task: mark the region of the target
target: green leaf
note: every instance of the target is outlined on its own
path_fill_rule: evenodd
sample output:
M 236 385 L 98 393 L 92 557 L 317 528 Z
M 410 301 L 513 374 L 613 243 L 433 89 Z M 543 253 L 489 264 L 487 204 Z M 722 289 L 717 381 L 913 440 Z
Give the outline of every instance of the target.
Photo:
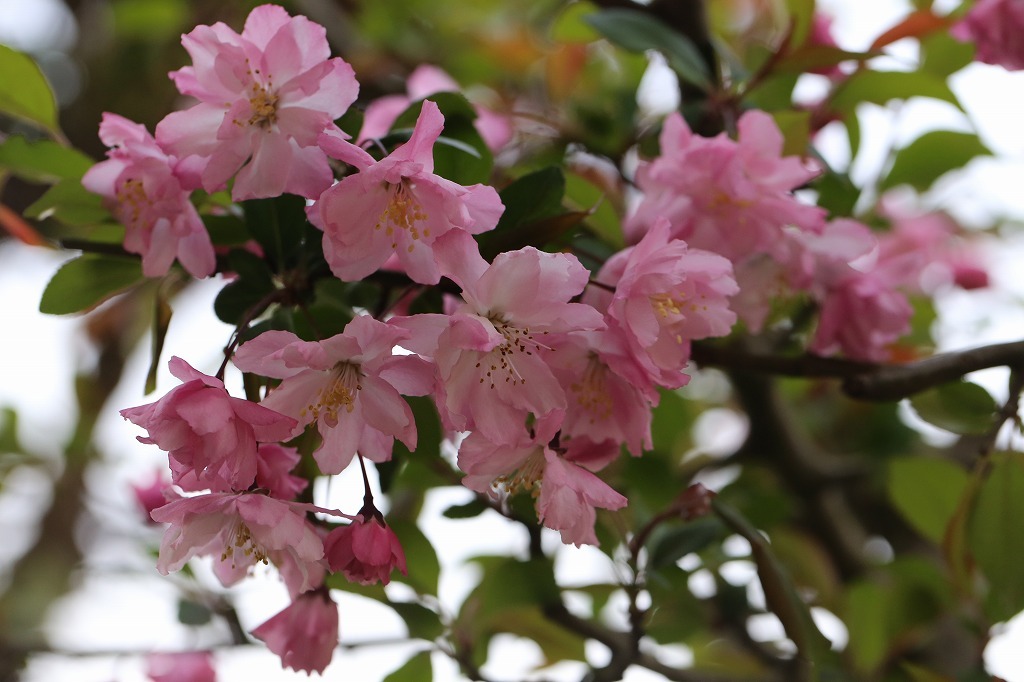
M 963 42 L 954 38 L 947 31 L 937 31 L 921 39 L 922 62 L 919 69 L 939 77 L 945 78 L 965 67 L 974 61 L 975 45 L 971 42 Z
M 586 21 L 610 41 L 631 52 L 643 53 L 647 50 L 656 50 L 662 53 L 671 68 L 684 80 L 703 89 L 708 89 L 711 83 L 708 68 L 698 49 L 689 38 L 674 30 L 658 19 L 644 12 L 630 9 L 613 8 L 600 11 L 585 17 Z
M 145 393 L 152 393 L 156 388 L 157 376 L 160 364 L 160 359 L 172 314 L 172 310 L 162 292 L 158 290 L 155 300 L 151 350 L 151 361 L 145 384 Z
M 870 103 L 884 105 L 894 99 L 907 100 L 913 97 L 928 97 L 948 102 L 962 110 L 962 106 L 944 79 L 929 73 L 917 72 L 887 72 L 868 70 L 860 70 L 849 77 L 843 84 L 838 87 L 831 101 L 832 107 L 843 113 L 852 113 L 860 103 Z
M 964 470 L 951 462 L 935 458 L 917 457 L 903 457 L 890 461 L 888 475 L 888 492 L 890 500 L 911 525 L 933 542 L 942 543 L 947 528 L 957 509 L 960 498 L 968 486 L 969 476 Z
M 862 581 L 849 588 L 846 594 L 846 608 L 843 620 L 847 626 L 850 638 L 848 646 L 848 652 L 856 668 L 861 671 L 872 671 L 883 660 L 888 646 L 889 634 L 886 624 L 886 610 L 889 597 L 880 586 L 872 582 Z
M 450 506 L 443 512 L 443 516 L 450 519 L 460 519 L 473 518 L 487 511 L 489 507 L 478 499 L 475 498 L 468 503 Z
M 94 163 L 92 159 L 77 150 L 66 147 L 50 140 L 43 139 L 30 142 L 21 136 L 11 136 L 0 145 L 0 167 L 6 168 L 19 177 L 30 182 L 54 183 L 60 180 L 78 180 Z
M 813 21 L 813 16 L 815 12 L 815 0 L 786 0 L 786 6 L 790 15 L 790 21 L 792 26 L 791 45 L 796 46 L 803 45 L 807 39 L 810 33 Z
M 42 294 L 39 311 L 49 314 L 68 314 L 88 310 L 114 295 L 144 280 L 138 258 L 110 256 L 95 254 L 86 254 L 65 263 L 55 274 Z
M 178 603 L 178 621 L 185 625 L 196 626 L 205 625 L 211 622 L 213 614 L 209 608 L 196 602 L 186 599 L 181 599 Z
M 406 583 L 419 592 L 425 594 L 436 595 L 440 571 L 440 567 L 434 547 L 414 522 L 401 519 L 396 519 L 388 522 L 399 540 L 407 557 L 408 576 L 403 576 L 397 573 L 393 574 L 393 579 Z
M 1021 549 L 1024 543 L 1024 453 L 997 453 L 992 456 L 993 467 L 979 490 L 968 524 L 968 545 L 977 563 L 988 582 L 988 593 L 984 610 L 994 622 L 1009 620 L 1024 608 L 1024 573 L 1021 569 Z
M 430 682 L 433 678 L 433 672 L 430 651 L 421 651 L 415 655 L 399 668 L 384 678 L 384 682 Z
M 66 180 L 53 185 L 35 202 L 25 209 L 24 216 L 38 220 L 53 219 L 70 226 L 91 226 L 112 220 L 110 212 L 105 208 L 101 197 L 86 190 L 78 180 Z
M 36 63 L 29 57 L 0 43 L 0 113 L 41 125 L 54 133 L 59 130 L 56 101 L 49 84 Z
M 279 272 L 296 264 L 306 233 L 307 221 L 305 211 L 305 198 L 287 194 L 272 198 L 247 201 L 243 203 L 246 227 L 254 239 L 260 244 L 273 271 Z
M 184 0 L 120 0 L 112 5 L 115 30 L 120 37 L 152 41 L 167 41 L 178 38 L 182 31 L 186 29 L 190 17 L 188 3 Z
M 920 191 L 927 190 L 940 177 L 950 171 L 961 168 L 977 156 L 991 155 L 991 151 L 983 144 L 976 134 L 943 130 L 925 133 L 897 153 L 891 169 L 881 183 L 882 190 L 906 183 Z
M 432 641 L 444 634 L 444 627 L 437 613 L 422 605 L 414 602 L 391 602 L 390 605 L 405 622 L 410 637 Z
M 584 0 L 565 4 L 562 10 L 551 24 L 550 36 L 553 41 L 564 43 L 589 43 L 601 37 L 587 21 L 587 16 L 595 12 L 596 8 L 593 4 Z
M 659 537 L 652 547 L 650 563 L 653 568 L 661 568 L 672 565 L 677 561 L 688 554 L 700 551 L 722 537 L 724 528 L 722 522 L 712 516 L 692 521 L 679 528 L 672 529 Z
M 476 112 L 462 94 L 450 93 L 434 93 L 427 98 L 436 103 L 445 120 L 441 139 L 433 146 L 434 173 L 459 184 L 470 185 L 489 181 L 493 164 L 493 156 L 475 128 Z M 410 134 L 422 109 L 422 100 L 413 104 L 397 118 L 392 127 L 392 133 L 408 129 Z
M 992 428 L 998 407 L 989 393 L 979 385 L 963 381 L 948 384 L 919 393 L 910 399 L 910 404 L 922 419 L 936 426 L 958 434 L 984 434 Z

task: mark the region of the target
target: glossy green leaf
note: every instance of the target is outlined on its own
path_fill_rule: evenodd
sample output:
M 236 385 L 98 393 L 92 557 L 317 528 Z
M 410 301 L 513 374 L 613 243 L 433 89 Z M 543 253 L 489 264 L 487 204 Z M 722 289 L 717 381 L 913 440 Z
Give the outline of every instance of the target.
M 1024 453 L 997 453 L 992 456 L 993 466 L 978 492 L 968 524 L 968 545 L 978 566 L 988 582 L 988 593 L 985 602 L 986 613 L 994 621 L 1008 620 L 1024 609 L 1024 573 L 1021 569 L 1020 553 L 1024 543 L 1024 472 Z
M 924 97 L 942 100 L 962 109 L 957 98 L 944 79 L 929 73 L 917 72 L 885 72 L 865 69 L 852 74 L 836 91 L 831 100 L 832 107 L 843 113 L 852 113 L 860 103 L 869 103 L 884 105 L 893 99 L 906 100 L 915 97 Z
M 585 20 L 612 43 L 632 52 L 642 53 L 648 50 L 656 50 L 662 53 L 669 65 L 683 80 L 705 89 L 710 87 L 710 75 L 706 64 L 699 51 L 690 39 L 651 15 L 641 11 L 629 9 L 613 8 L 600 11 L 587 16 Z
M 673 564 L 687 554 L 701 551 L 713 542 L 722 538 L 724 529 L 723 524 L 717 518 L 707 517 L 692 521 L 678 528 L 674 528 L 658 537 L 651 547 L 651 554 L 650 563 L 653 568 L 662 568 Z
M 38 124 L 51 131 L 58 131 L 57 107 L 55 98 L 48 82 L 36 63 L 28 56 L 0 43 L 0 113 Z
M 979 385 L 964 381 L 946 384 L 920 393 L 910 398 L 910 404 L 920 417 L 931 424 L 955 433 L 964 434 L 983 434 L 992 428 L 998 407 L 991 395 Z
M 5 168 L 14 174 L 30 182 L 53 183 L 63 179 L 78 180 L 94 163 L 92 159 L 77 150 L 66 147 L 50 140 L 43 139 L 30 142 L 21 136 L 11 136 L 0 144 L 0 168 Z
M 396 571 L 393 575 L 393 579 L 406 583 L 419 592 L 425 594 L 436 595 L 440 569 L 436 553 L 432 544 L 413 522 L 402 519 L 388 520 L 399 540 L 407 557 L 408 576 L 403 576 Z
M 93 254 L 86 254 L 65 263 L 55 274 L 42 294 L 39 311 L 49 314 L 70 314 L 88 310 L 114 295 L 144 280 L 140 261 L 133 257 L 122 257 Z
M 53 185 L 34 203 L 25 209 L 24 216 L 40 220 L 52 219 L 70 226 L 91 226 L 112 220 L 110 212 L 104 207 L 102 198 L 98 195 L 89 192 L 76 180 L 66 180 Z
M 283 195 L 275 198 L 250 200 L 243 203 L 246 227 L 250 234 L 262 247 L 267 260 L 274 271 L 278 272 L 296 265 L 304 238 L 307 234 L 306 228 L 308 224 L 305 212 L 305 199 L 292 195 Z
M 391 602 L 390 605 L 405 622 L 410 637 L 431 641 L 441 636 L 445 630 L 437 613 L 422 605 L 414 602 Z
M 399 668 L 384 678 L 384 682 L 430 682 L 433 678 L 433 672 L 430 651 L 421 651 L 413 656 Z
M 936 543 L 942 542 L 948 525 L 957 509 L 960 498 L 968 486 L 969 476 L 963 469 L 949 461 L 935 458 L 915 457 L 905 457 L 892 460 L 889 464 L 888 479 L 888 493 L 891 501 L 909 523 L 926 537 Z
M 983 144 L 976 134 L 943 130 L 925 133 L 907 146 L 897 152 L 892 167 L 881 183 L 882 190 L 902 184 L 908 184 L 920 191 L 927 190 L 940 177 L 950 171 L 963 168 L 973 159 L 979 156 L 991 155 L 991 151 Z
M 229 324 L 236 325 L 240 324 L 250 312 L 252 307 L 274 291 L 275 287 L 271 272 L 266 261 L 245 249 L 233 249 L 228 256 L 228 268 L 237 274 L 237 278 L 229 282 L 220 292 L 214 302 L 214 311 L 219 319 Z

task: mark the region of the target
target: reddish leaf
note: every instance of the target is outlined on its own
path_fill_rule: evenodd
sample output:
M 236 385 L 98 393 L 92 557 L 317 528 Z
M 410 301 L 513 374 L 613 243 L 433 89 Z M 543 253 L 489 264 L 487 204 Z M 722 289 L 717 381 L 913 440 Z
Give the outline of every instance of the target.
M 904 38 L 910 37 L 919 38 L 931 33 L 941 30 L 945 30 L 951 22 L 949 17 L 938 16 L 927 10 L 918 10 L 910 14 L 900 22 L 877 37 L 870 47 L 870 51 L 878 50 L 885 46 Z

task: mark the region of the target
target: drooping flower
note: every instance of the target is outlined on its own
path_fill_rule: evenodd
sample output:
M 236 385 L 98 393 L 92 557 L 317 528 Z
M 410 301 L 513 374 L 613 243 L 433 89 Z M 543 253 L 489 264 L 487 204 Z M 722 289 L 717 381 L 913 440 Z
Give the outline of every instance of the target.
M 196 556 L 211 556 L 234 567 L 237 572 L 243 572 L 257 563 L 269 563 L 273 553 L 284 553 L 299 567 L 317 565 L 323 557 L 323 544 L 318 534 L 305 516 L 308 511 L 327 511 L 311 505 L 284 501 L 256 493 L 215 493 L 177 498 L 152 512 L 152 517 L 156 522 L 169 523 L 162 540 L 156 568 L 163 574 L 181 569 L 188 560 Z M 311 589 L 312 585 L 307 578 L 301 590 Z
M 315 420 L 324 441 L 314 455 L 323 473 L 338 474 L 347 466 L 357 451 L 372 461 L 389 460 L 395 437 L 414 450 L 416 442 L 415 422 L 409 407 L 396 388 L 422 395 L 432 388 L 432 369 L 417 357 L 393 355 L 393 348 L 409 336 L 406 330 L 378 321 L 369 316 L 357 316 L 346 327 L 343 333 L 319 342 L 303 341 L 288 331 L 269 331 L 242 345 L 235 354 L 234 362 L 241 370 L 284 380 L 263 400 L 262 405 L 295 419 L 294 436 Z
M 973 41 L 976 45 L 976 60 L 986 63 L 1001 66 L 1009 70 L 1024 70 L 1024 4 L 1017 0 L 977 0 L 965 17 L 952 27 L 951 34 L 960 41 Z
M 146 675 L 154 682 L 216 682 L 217 677 L 213 662 L 213 657 L 210 651 L 200 651 L 198 652 L 170 653 L 152 653 L 146 656 Z
M 104 112 L 99 131 L 100 138 L 110 149 L 107 160 L 98 163 L 85 173 L 81 181 L 85 188 L 104 197 L 114 214 L 126 228 L 124 250 L 141 255 L 143 272 L 148 278 L 165 275 L 176 257 L 189 273 L 196 277 L 206 277 L 215 270 L 215 254 L 209 234 L 173 169 L 176 160 L 164 153 L 144 126 L 114 114 Z
M 293 419 L 246 400 L 231 397 L 220 380 L 197 371 L 181 358 L 173 357 L 169 363 L 171 373 L 184 383 L 153 403 L 121 410 L 122 416 L 148 431 L 148 435 L 137 437 L 140 442 L 155 445 L 168 452 L 173 482 L 185 490 L 195 491 L 209 488 L 220 491 L 245 490 L 254 482 L 257 470 L 257 442 L 278 442 L 288 437 L 295 423 Z
M 458 460 L 460 468 L 467 473 L 462 482 L 471 489 L 488 494 L 528 492 L 535 496 L 538 516 L 545 526 L 559 531 L 565 544 L 599 544 L 594 529 L 597 507 L 613 510 L 623 508 L 628 501 L 584 466 L 604 465 L 618 454 L 619 445 L 611 441 L 596 443 L 585 437 L 571 439 L 567 444 L 554 444 L 554 437 L 561 419 L 559 415 L 539 420 L 531 433 L 522 428 L 517 440 L 510 444 L 494 443 L 478 432 L 471 433 L 460 445 Z
M 363 509 L 350 524 L 333 529 L 324 540 L 325 556 L 332 571 L 341 572 L 351 581 L 366 585 L 381 583 L 387 586 L 394 568 L 407 574 L 406 559 L 402 547 L 393 530 L 386 525 L 380 513 L 375 509 Z
M 289 606 L 253 630 L 252 634 L 266 643 L 267 647 L 281 658 L 284 667 L 298 671 L 322 673 L 329 664 L 338 645 L 339 629 L 339 617 L 337 605 L 332 600 L 327 589 L 323 587 L 299 594 Z
M 344 281 L 357 281 L 373 273 L 394 255 L 412 280 L 425 284 L 437 284 L 441 274 L 435 261 L 433 247 L 434 241 L 452 229 L 477 234 L 494 228 L 504 208 L 494 188 L 480 184 L 464 187 L 434 174 L 432 149 L 443 127 L 444 117 L 435 103 L 425 100 L 410 140 L 378 162 L 363 150 L 333 135 L 324 135 L 320 142 L 328 152 L 359 169 L 358 173 L 347 176 L 324 193 L 314 208 L 320 214 L 312 221 L 324 230 L 323 248 L 325 257 L 335 275 Z
M 573 255 L 545 253 L 531 247 L 499 254 L 490 265 L 481 257 L 474 241 L 468 234 L 452 232 L 436 244 L 438 258 L 446 275 L 462 288 L 463 303 L 450 315 L 421 314 L 392 320 L 412 333 L 403 345 L 435 361 L 439 375 L 437 398 L 439 410 L 447 426 L 455 430 L 478 429 L 494 442 L 511 443 L 518 437 L 528 412 L 540 417 L 566 407 L 565 393 L 545 359 L 566 332 L 604 327 L 602 315 L 589 305 L 568 302 L 585 287 L 589 273 Z
M 406 79 L 407 95 L 388 95 L 372 101 L 367 107 L 364 113 L 363 123 L 357 143 L 384 136 L 388 132 L 399 115 L 407 109 L 411 103 L 441 92 L 461 92 L 461 87 L 451 76 L 437 66 L 424 64 L 417 67 Z M 496 152 L 506 145 L 512 137 L 512 127 L 509 118 L 482 106 L 474 105 L 477 117 L 474 121 L 474 126 L 487 146 L 492 152 Z
M 737 264 L 758 253 L 772 253 L 784 227 L 791 226 L 816 233 L 824 227 L 825 213 L 823 209 L 801 203 L 792 192 L 819 174 L 798 158 L 782 156 L 783 136 L 769 114 L 751 109 L 738 120 L 739 140 L 733 141 L 723 133 L 711 139 L 694 135 L 678 113 L 666 118 L 660 139 L 661 155 L 638 170 L 637 185 L 644 193 L 643 200 L 624 226 L 629 241 L 637 243 L 659 218 L 667 218 L 672 227 L 671 236 L 686 241 L 690 246 L 720 254 Z
M 638 244 L 615 255 L 602 267 L 596 278 L 599 283 L 616 287 L 612 294 L 593 288 L 586 299 L 596 306 L 607 309 L 607 315 L 622 331 L 636 360 L 658 385 L 676 389 L 689 380 L 683 371 L 688 361 L 691 340 L 727 335 L 736 321 L 736 314 L 729 308 L 727 299 L 739 291 L 731 272 L 732 264 L 722 256 L 702 250 L 688 248 L 684 241 L 669 238 L 669 222 L 663 218 L 658 220 Z
M 219 22 L 211 26 L 200 25 L 182 39 L 194 63 L 170 74 L 180 92 L 200 100 L 193 108 L 168 115 L 157 127 L 156 136 L 160 145 L 181 159 L 178 170 L 196 187 L 217 191 L 237 172 L 231 196 L 236 200 L 275 196 L 287 192 L 314 199 L 334 181 L 327 159 L 316 140 L 326 130 L 342 135 L 334 123 L 357 97 L 358 86 L 351 66 L 339 58 L 331 58 L 325 29 L 302 16 L 290 17 L 282 7 L 266 4 L 251 11 L 241 35 Z

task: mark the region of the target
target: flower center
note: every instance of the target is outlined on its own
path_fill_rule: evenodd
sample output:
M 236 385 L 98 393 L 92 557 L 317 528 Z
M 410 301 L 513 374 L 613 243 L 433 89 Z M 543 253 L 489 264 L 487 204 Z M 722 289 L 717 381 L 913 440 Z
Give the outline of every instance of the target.
M 497 490 L 504 489 L 509 494 L 514 494 L 525 491 L 530 491 L 531 495 L 535 497 L 540 494 L 540 486 L 544 471 L 545 464 L 544 447 L 536 447 L 521 465 L 511 472 L 497 477 L 492 486 Z
M 277 109 L 278 95 L 272 92 L 269 88 L 254 83 L 251 88 L 251 93 L 249 99 L 251 114 L 247 122 L 248 126 L 256 126 L 268 130 L 277 120 Z
M 225 561 L 229 558 L 233 559 L 231 565 L 235 566 L 235 559 L 238 558 L 238 550 L 246 560 L 250 559 L 255 562 L 269 563 L 268 555 L 266 551 L 253 537 L 250 530 L 241 518 L 236 516 L 233 529 L 229 536 L 229 541 L 221 555 L 221 561 Z
M 594 424 L 597 420 L 604 421 L 612 417 L 613 406 L 606 382 L 608 368 L 595 354 L 591 354 L 587 367 L 577 382 L 571 384 L 570 390 L 575 397 L 579 406 L 590 415 L 589 423 Z
M 491 389 L 495 388 L 502 375 L 505 375 L 503 383 L 512 385 L 525 384 L 527 380 L 519 371 L 515 364 L 515 355 L 533 355 L 533 350 L 540 348 L 550 348 L 536 340 L 528 327 L 521 328 L 511 324 L 498 316 L 489 316 L 488 319 L 502 336 L 505 341 L 490 351 L 476 364 L 476 368 L 483 370 L 484 374 L 480 378 L 479 382 L 483 384 L 489 383 Z
M 119 205 L 122 219 L 132 227 L 140 221 L 142 209 L 149 203 L 142 180 L 134 178 L 128 178 L 119 185 L 114 193 Z
M 328 380 L 316 395 L 315 401 L 302 410 L 301 415 L 312 414 L 314 420 L 318 420 L 322 417 L 326 425 L 332 427 L 337 426 L 339 413 L 343 408 L 348 414 L 353 411 L 358 393 L 362 388 L 360 381 L 361 375 L 358 365 L 348 362 L 340 362 L 332 369 Z
M 405 231 L 411 240 L 407 247 L 407 252 L 412 252 L 414 248 L 414 242 L 422 237 L 430 237 L 430 228 L 419 229 L 416 224 L 428 218 L 415 196 L 409 183 L 403 178 L 401 182 L 388 186 L 391 190 L 388 203 L 378 219 L 374 229 L 379 230 L 384 229 L 386 234 L 393 240 L 391 245 L 393 249 L 398 247 L 398 235 L 401 231 Z

